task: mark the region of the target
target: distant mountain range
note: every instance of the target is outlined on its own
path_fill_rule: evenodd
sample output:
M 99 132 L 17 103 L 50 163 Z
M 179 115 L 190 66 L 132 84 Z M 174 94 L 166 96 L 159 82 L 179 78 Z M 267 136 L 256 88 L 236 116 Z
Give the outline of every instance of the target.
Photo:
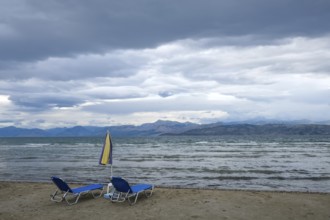
M 72 137 L 95 136 L 101 136 L 105 135 L 106 131 L 109 130 L 112 136 L 157 136 L 166 133 L 172 133 L 170 134 L 180 133 L 192 129 L 200 127 L 198 124 L 188 123 L 182 123 L 170 121 L 164 121 L 160 120 L 153 123 L 149 123 L 143 124 L 139 126 L 130 125 L 114 126 L 105 127 L 89 126 L 78 126 L 67 128 L 37 129 L 39 128 L 28 129 L 26 128 L 20 128 L 12 126 L 0 128 L 0 137 Z
M 240 135 L 330 135 L 330 125 L 305 124 L 268 124 L 262 125 L 240 124 L 233 125 L 220 125 L 209 127 L 204 127 L 193 129 L 180 133 L 180 135 Z
M 160 120 L 153 123 L 148 123 L 138 126 L 128 125 L 104 127 L 90 126 L 78 126 L 67 128 L 40 129 L 36 128 L 31 129 L 14 127 L 14 126 L 0 128 L 0 137 L 72 137 L 95 136 L 104 136 L 107 130 L 109 130 L 112 136 L 149 136 L 172 135 L 330 135 L 330 125 L 326 123 L 322 124 L 308 124 L 305 122 L 273 123 L 269 124 L 259 121 L 240 123 L 233 122 L 227 123 L 218 123 L 201 125 L 192 123 L 183 123 L 171 121 L 166 121 Z

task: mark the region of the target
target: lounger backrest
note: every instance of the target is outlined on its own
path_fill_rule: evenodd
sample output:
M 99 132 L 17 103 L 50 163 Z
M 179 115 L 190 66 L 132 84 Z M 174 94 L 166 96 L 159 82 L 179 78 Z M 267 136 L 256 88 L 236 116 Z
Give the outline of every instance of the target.
M 57 177 L 54 176 L 50 178 L 52 179 L 52 180 L 57 187 L 62 191 L 67 192 L 71 192 L 72 194 L 72 191 L 70 187 L 69 187 L 67 183 L 66 183 L 61 179 Z
M 112 177 L 111 181 L 114 187 L 117 191 L 126 193 L 128 192 L 132 192 L 131 188 L 127 181 L 119 177 Z

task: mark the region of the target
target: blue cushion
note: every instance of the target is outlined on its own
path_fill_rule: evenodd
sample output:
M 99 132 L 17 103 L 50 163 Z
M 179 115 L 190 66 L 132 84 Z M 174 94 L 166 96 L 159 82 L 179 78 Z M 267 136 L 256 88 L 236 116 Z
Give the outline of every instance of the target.
M 136 184 L 138 185 L 131 186 L 131 191 L 132 189 L 133 193 L 137 193 L 145 190 L 152 189 L 152 185 L 148 184 Z
M 84 187 L 79 187 L 72 189 L 73 194 L 74 193 L 78 193 L 85 192 L 98 189 L 102 190 L 103 189 L 103 185 L 101 184 L 90 184 L 92 185 L 82 186 Z

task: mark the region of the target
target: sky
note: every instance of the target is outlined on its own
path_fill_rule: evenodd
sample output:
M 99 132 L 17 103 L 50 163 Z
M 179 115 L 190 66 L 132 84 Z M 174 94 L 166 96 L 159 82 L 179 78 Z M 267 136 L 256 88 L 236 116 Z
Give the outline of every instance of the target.
M 138 125 L 159 120 L 168 120 L 203 124 L 225 121 L 243 121 L 257 119 L 290 121 L 295 120 L 330 121 L 330 0 L 182 0 L 92 0 L 0 0 L 0 127 L 13 126 L 31 128 L 69 127 L 79 125 L 87 126 Z

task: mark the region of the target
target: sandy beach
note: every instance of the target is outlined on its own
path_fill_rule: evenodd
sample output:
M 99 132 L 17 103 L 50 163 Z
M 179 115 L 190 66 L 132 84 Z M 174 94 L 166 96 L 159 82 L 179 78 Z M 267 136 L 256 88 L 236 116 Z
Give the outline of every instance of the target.
M 310 193 L 280 192 L 238 191 L 223 190 L 191 189 L 182 189 L 156 188 L 152 197 L 146 198 L 142 195 L 135 206 L 130 206 L 128 202 L 122 203 L 112 203 L 102 197 L 94 199 L 89 195 L 82 197 L 76 205 L 68 206 L 65 202 L 59 203 L 50 202 L 50 194 L 56 189 L 54 184 L 48 183 L 0 182 L 0 219 L 99 219 L 97 220 L 106 219 L 266 219 L 311 219 L 315 220 L 320 219 L 330 219 L 330 194 Z

